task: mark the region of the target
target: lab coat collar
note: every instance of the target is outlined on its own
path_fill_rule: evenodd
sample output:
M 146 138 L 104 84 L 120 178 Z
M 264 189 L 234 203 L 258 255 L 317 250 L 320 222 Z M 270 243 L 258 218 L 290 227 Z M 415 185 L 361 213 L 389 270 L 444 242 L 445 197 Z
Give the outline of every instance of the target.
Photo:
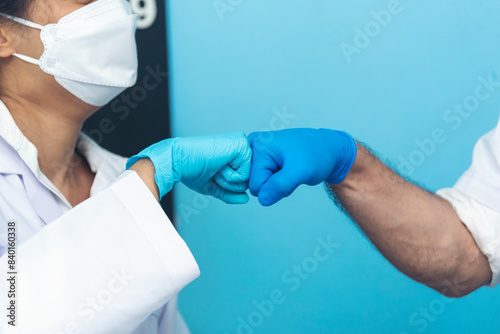
M 22 161 L 17 151 L 13 149 L 13 147 L 8 144 L 4 138 L 0 137 L 0 155 L 1 159 L 0 166 L 0 174 L 21 174 L 22 166 Z M 0 119 L 0 127 L 2 126 L 2 122 Z
M 0 174 L 16 174 L 22 177 L 24 186 L 31 203 L 42 221 L 47 224 L 57 219 L 61 211 L 54 197 L 54 190 L 58 191 L 56 196 L 61 196 L 62 200 L 67 202 L 65 198 L 45 176 L 41 173 L 38 163 L 38 152 L 36 148 L 22 133 L 15 123 L 10 113 L 7 109 L 4 103 L 0 100 Z
M 2 157 L 2 161 L 0 164 L 0 173 L 20 174 L 22 174 L 22 162 L 23 160 L 36 176 L 41 173 L 38 167 L 38 153 L 36 147 L 25 137 L 17 126 L 10 113 L 4 103 L 0 99 L 0 135 L 3 139 L 0 143 L 0 152 Z
M 86 159 L 91 169 L 95 174 L 94 182 L 92 186 L 90 195 L 92 196 L 105 188 L 125 170 L 125 164 L 127 159 L 123 157 L 110 152 L 100 146 L 88 136 L 81 132 L 77 141 L 77 148 Z

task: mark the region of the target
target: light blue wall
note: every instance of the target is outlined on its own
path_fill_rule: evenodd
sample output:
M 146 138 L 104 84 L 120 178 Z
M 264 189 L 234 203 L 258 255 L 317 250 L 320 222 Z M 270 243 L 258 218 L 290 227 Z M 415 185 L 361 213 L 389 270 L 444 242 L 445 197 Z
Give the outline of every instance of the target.
M 496 125 L 500 106 L 500 86 L 465 118 L 446 111 L 455 104 L 471 103 L 481 77 L 486 79 L 495 70 L 500 82 L 500 7 L 497 1 L 401 0 L 389 23 L 378 32 L 374 30 L 369 45 L 362 45 L 349 63 L 341 50 L 341 43 L 354 44 L 355 27 L 376 29 L 371 12 L 394 6 L 395 1 L 311 1 L 223 0 L 215 2 L 232 8 L 219 16 L 212 1 L 168 1 L 174 132 L 176 136 L 204 135 L 236 131 L 250 132 L 280 125 L 288 127 L 326 127 L 345 130 L 369 145 L 383 157 L 398 163 L 401 157 L 420 163 L 410 177 L 432 190 L 452 185 L 470 163 L 473 146 L 478 137 Z M 393 268 L 329 200 L 322 187 L 302 187 L 291 197 L 270 208 L 261 208 L 255 198 L 245 206 L 227 206 L 213 199 L 204 199 L 180 185 L 176 190 L 177 216 L 184 237 L 200 265 L 202 276 L 181 292 L 180 308 L 194 333 L 238 333 L 238 318 L 250 321 L 251 328 L 240 329 L 239 333 L 500 333 L 500 290 L 482 289 L 463 299 L 443 302 L 439 294 L 412 281 Z M 291 285 L 289 269 L 296 264 L 315 265 L 311 260 L 320 238 L 327 240 L 328 235 L 338 245 L 328 259 L 320 263 L 307 279 L 297 279 Z M 447 140 L 436 144 L 434 151 L 423 157 L 415 143 L 430 137 L 433 131 L 441 131 Z M 272 314 L 259 317 L 254 301 L 267 301 L 275 290 L 281 291 L 283 304 L 274 304 Z M 275 117 L 284 110 L 293 117 L 277 123 Z

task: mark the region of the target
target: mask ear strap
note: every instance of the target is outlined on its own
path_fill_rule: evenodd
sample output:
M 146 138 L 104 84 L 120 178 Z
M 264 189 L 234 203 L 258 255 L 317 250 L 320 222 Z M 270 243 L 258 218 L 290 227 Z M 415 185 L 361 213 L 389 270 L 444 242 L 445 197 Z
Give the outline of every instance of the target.
M 41 30 L 44 28 L 43 26 L 33 22 L 20 18 L 5 14 L 1 13 L 0 12 L 0 16 L 3 16 L 13 21 L 24 25 L 32 28 Z M 35 65 L 39 65 L 41 63 L 37 59 L 27 56 L 16 53 L 13 53 L 13 57 L 14 56 L 22 60 Z
M 41 30 L 44 28 L 42 25 L 36 23 L 20 18 L 5 14 L 0 13 L 0 15 L 5 17 L 11 20 L 29 27 Z
M 39 60 L 36 59 L 31 57 L 15 53 L 12 54 L 12 55 L 22 60 L 35 65 L 39 65 L 40 64 Z

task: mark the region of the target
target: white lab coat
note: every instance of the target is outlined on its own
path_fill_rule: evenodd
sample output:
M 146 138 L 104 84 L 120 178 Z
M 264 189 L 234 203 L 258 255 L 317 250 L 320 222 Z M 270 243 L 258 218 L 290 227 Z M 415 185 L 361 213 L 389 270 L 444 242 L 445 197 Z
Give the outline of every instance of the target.
M 89 199 L 74 208 L 41 172 L 38 165 L 36 148 L 20 131 L 4 104 L 0 100 L 0 256 L 0 316 L 0 332 L 11 333 L 60 334 L 78 333 L 95 334 L 164 334 L 189 332 L 177 312 L 176 294 L 199 275 L 199 269 L 191 253 L 150 191 L 135 172 L 124 170 L 126 159 L 106 151 L 84 135 L 80 136 L 77 147 L 86 158 L 91 168 L 96 174 Z M 10 220 L 16 222 L 18 243 L 16 255 L 16 327 L 7 325 L 8 287 L 5 274 L 10 271 L 7 265 L 7 225 Z

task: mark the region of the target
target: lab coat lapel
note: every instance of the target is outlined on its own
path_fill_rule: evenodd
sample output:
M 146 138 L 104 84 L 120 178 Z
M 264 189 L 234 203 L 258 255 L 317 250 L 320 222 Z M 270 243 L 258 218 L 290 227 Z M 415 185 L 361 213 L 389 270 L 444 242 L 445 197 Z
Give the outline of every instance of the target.
M 23 182 L 29 198 L 35 210 L 41 219 L 46 225 L 52 222 L 61 216 L 62 214 L 61 210 L 52 192 L 39 181 L 28 167 L 23 163 L 21 173 L 22 171 Z

